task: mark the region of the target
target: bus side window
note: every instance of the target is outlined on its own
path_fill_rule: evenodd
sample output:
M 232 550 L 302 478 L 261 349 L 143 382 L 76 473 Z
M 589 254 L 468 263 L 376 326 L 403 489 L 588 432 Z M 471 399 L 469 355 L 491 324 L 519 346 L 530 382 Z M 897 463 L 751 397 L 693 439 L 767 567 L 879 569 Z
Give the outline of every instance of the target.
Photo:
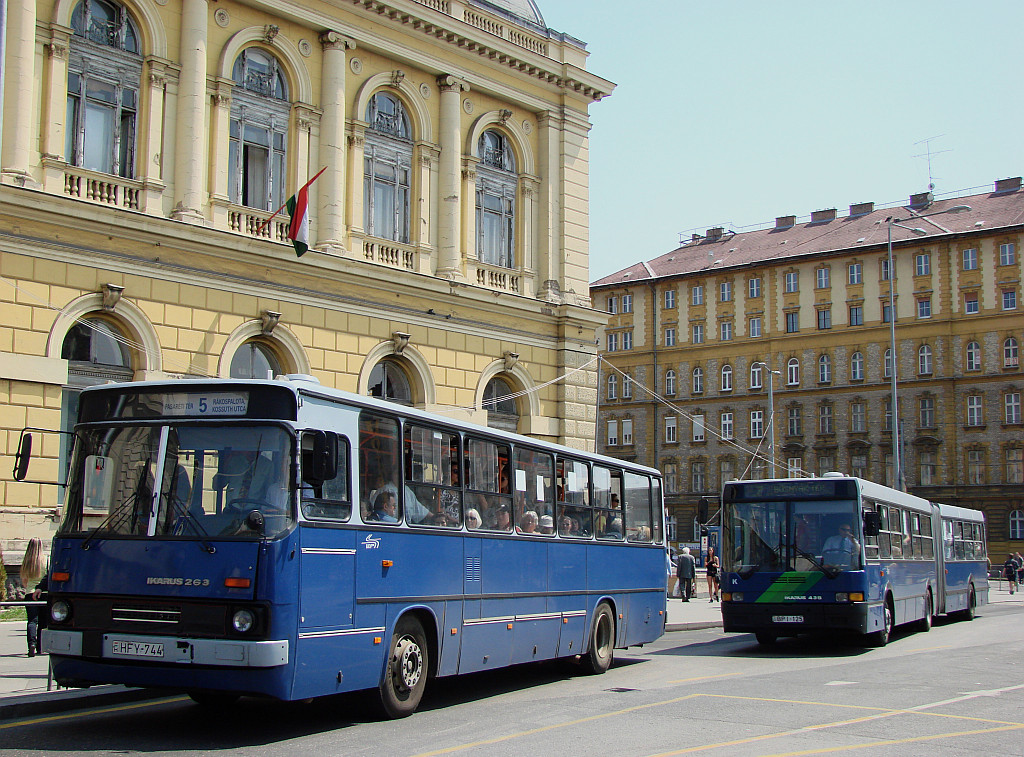
M 866 559 L 870 560 L 875 559 L 879 556 L 879 535 L 865 535 L 865 549 Z M 866 512 L 874 512 L 876 509 L 876 504 L 869 500 L 864 500 L 863 507 Z
M 615 539 L 621 540 L 623 536 L 623 510 L 622 503 L 623 483 L 621 470 L 613 470 L 599 466 L 594 466 L 594 533 L 598 538 Z
M 647 476 L 633 473 L 625 472 L 623 476 L 624 488 L 624 503 L 626 531 L 628 541 L 650 542 L 652 538 L 651 493 L 650 480 Z
M 365 412 L 360 415 L 359 430 L 359 498 L 360 512 L 363 520 L 387 523 L 399 522 L 402 518 L 404 491 L 400 492 L 398 486 L 401 476 L 398 420 Z M 387 512 L 392 496 L 395 502 L 394 514 Z
M 661 479 L 655 478 L 652 482 L 652 511 L 653 515 L 652 530 L 652 538 L 654 542 L 659 544 L 663 543 L 664 536 L 663 532 L 664 516 L 663 502 L 661 490 Z
M 895 507 L 889 507 L 889 520 L 891 532 L 890 539 L 890 549 L 892 558 L 900 559 L 904 557 L 904 551 L 903 547 L 904 539 L 904 520 L 902 511 Z
M 891 541 L 888 512 L 888 508 L 883 505 L 878 505 L 878 511 L 880 518 L 880 531 L 878 538 L 879 557 L 883 559 L 887 559 L 891 557 Z
M 302 454 L 301 461 L 304 478 L 299 490 L 300 499 L 303 515 L 308 518 L 349 521 L 351 514 L 350 461 L 350 445 L 346 437 L 330 432 L 325 434 L 328 454 L 334 464 L 328 467 L 327 472 L 334 474 L 332 478 L 313 482 L 307 480 L 305 472 L 316 467 L 312 459 L 317 437 L 321 432 L 305 432 L 302 437 Z
M 462 522 L 462 497 L 459 468 L 459 438 L 456 434 L 411 424 L 405 426 L 405 450 L 406 484 L 422 507 L 422 512 L 416 513 L 407 507 L 407 519 L 410 523 L 459 528 Z
M 476 439 L 467 439 L 465 447 L 466 501 L 466 515 L 478 514 L 482 522 L 480 528 L 509 532 L 512 528 L 511 511 L 510 450 L 508 446 Z
M 921 515 L 921 530 L 922 534 L 921 538 L 923 555 L 926 559 L 934 559 L 934 541 L 932 533 L 932 529 L 931 516 L 925 515 Z
M 516 530 L 521 533 L 534 534 L 542 533 L 541 519 L 546 517 L 553 520 L 554 474 L 554 464 L 551 456 L 534 450 L 519 447 L 515 450 L 513 482 Z
M 593 534 L 593 521 L 592 512 L 589 506 L 591 477 L 589 466 L 585 462 L 569 459 L 559 458 L 558 463 L 556 494 L 559 503 L 556 521 L 558 535 L 585 538 Z

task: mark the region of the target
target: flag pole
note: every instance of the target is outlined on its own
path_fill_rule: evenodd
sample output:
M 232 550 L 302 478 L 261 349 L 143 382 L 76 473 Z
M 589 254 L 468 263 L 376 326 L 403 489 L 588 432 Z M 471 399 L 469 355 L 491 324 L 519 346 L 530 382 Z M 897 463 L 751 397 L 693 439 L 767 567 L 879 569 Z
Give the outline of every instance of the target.
M 286 208 L 287 204 L 287 201 L 273 213 L 273 214 L 260 224 L 260 225 L 253 234 L 257 236 L 260 235 L 273 218 Z M 296 195 L 304 189 L 308 187 L 326 170 L 327 166 L 324 166 L 295 193 Z

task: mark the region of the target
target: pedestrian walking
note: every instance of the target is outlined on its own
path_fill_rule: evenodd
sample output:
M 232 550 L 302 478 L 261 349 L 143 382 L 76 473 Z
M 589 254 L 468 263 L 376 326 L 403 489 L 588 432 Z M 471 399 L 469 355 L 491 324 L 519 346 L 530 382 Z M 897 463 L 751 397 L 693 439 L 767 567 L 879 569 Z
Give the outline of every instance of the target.
M 718 575 L 719 571 L 719 562 L 713 548 L 709 547 L 708 550 L 706 564 L 706 575 L 709 592 L 709 602 L 718 601 L 719 583 Z
M 696 575 L 696 568 L 695 559 L 690 553 L 689 547 L 684 547 L 681 553 L 678 557 L 676 571 L 680 586 L 680 592 L 683 602 L 688 602 L 694 593 L 694 583 Z
M 1003 576 L 1008 582 L 1010 595 L 1014 594 L 1017 588 L 1018 578 L 1018 564 L 1014 553 L 1009 553 L 1007 558 L 1003 565 Z
M 46 588 L 45 581 L 45 565 L 41 540 L 37 538 L 30 538 L 20 569 L 19 581 L 23 598 L 28 601 L 38 601 L 41 597 Z M 27 617 L 26 633 L 28 650 L 28 657 L 34 657 L 40 650 L 40 643 L 42 626 L 40 620 L 42 614 L 39 605 L 27 605 L 26 609 Z
M 1017 579 L 1018 587 L 1024 587 L 1024 558 L 1020 552 L 1016 552 L 1015 557 L 1018 566 L 1017 575 Z

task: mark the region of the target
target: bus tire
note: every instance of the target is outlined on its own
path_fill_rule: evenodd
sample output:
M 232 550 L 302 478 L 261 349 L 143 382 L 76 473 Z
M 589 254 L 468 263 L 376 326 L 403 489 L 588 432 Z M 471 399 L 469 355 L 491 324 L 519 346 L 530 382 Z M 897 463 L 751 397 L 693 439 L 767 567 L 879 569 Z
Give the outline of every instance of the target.
M 882 647 L 886 646 L 892 635 L 894 627 L 894 615 L 893 602 L 891 596 L 887 595 L 884 605 L 884 615 L 883 628 L 876 632 L 869 634 L 868 639 L 871 646 L 878 647 Z
M 760 646 L 771 646 L 775 645 L 778 639 L 777 635 L 775 633 L 768 631 L 759 631 L 754 634 Z
M 918 629 L 923 632 L 927 632 L 931 630 L 933 624 L 934 608 L 934 604 L 931 591 L 929 590 L 926 595 L 926 608 L 925 616 L 918 621 Z
M 407 616 L 399 620 L 394 631 L 384 673 L 379 688 L 381 706 L 386 716 L 392 719 L 407 717 L 415 712 L 421 700 L 425 688 L 428 670 L 428 651 L 426 637 L 421 624 L 415 617 Z
M 614 655 L 615 629 L 615 623 L 614 616 L 610 607 L 607 603 L 601 603 L 596 609 L 587 652 L 581 656 L 581 666 L 587 673 L 595 675 L 602 674 L 608 670 L 612 663 Z
M 211 709 L 227 707 L 235 703 L 240 698 L 239 694 L 228 692 L 221 692 L 198 690 L 190 690 L 186 693 L 194 702 L 204 708 Z
M 970 621 L 974 620 L 976 617 L 976 613 L 977 601 L 974 587 L 972 583 L 969 590 L 968 605 L 966 609 L 962 611 L 961 617 L 965 620 Z

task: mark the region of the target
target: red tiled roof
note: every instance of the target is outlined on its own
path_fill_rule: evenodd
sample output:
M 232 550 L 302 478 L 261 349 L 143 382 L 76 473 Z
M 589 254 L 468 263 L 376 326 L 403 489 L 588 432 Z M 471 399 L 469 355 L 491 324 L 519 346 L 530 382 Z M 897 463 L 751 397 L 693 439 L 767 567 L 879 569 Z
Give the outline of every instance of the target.
M 832 219 L 739 233 L 724 231 L 719 239 L 699 238 L 646 263 L 639 262 L 592 283 L 592 287 L 622 286 L 631 282 L 721 270 L 775 260 L 832 252 L 848 253 L 853 250 L 887 244 L 887 220 L 894 217 L 902 220 L 904 226 L 925 229 L 927 236 L 919 236 L 893 225 L 893 243 L 914 239 L 924 241 L 927 237 L 967 233 L 983 233 L 1024 223 L 1024 189 L 937 200 L 922 206 L 879 209 L 861 215 L 836 217 Z M 970 205 L 971 211 L 918 219 L 914 216 L 935 214 L 959 205 Z

